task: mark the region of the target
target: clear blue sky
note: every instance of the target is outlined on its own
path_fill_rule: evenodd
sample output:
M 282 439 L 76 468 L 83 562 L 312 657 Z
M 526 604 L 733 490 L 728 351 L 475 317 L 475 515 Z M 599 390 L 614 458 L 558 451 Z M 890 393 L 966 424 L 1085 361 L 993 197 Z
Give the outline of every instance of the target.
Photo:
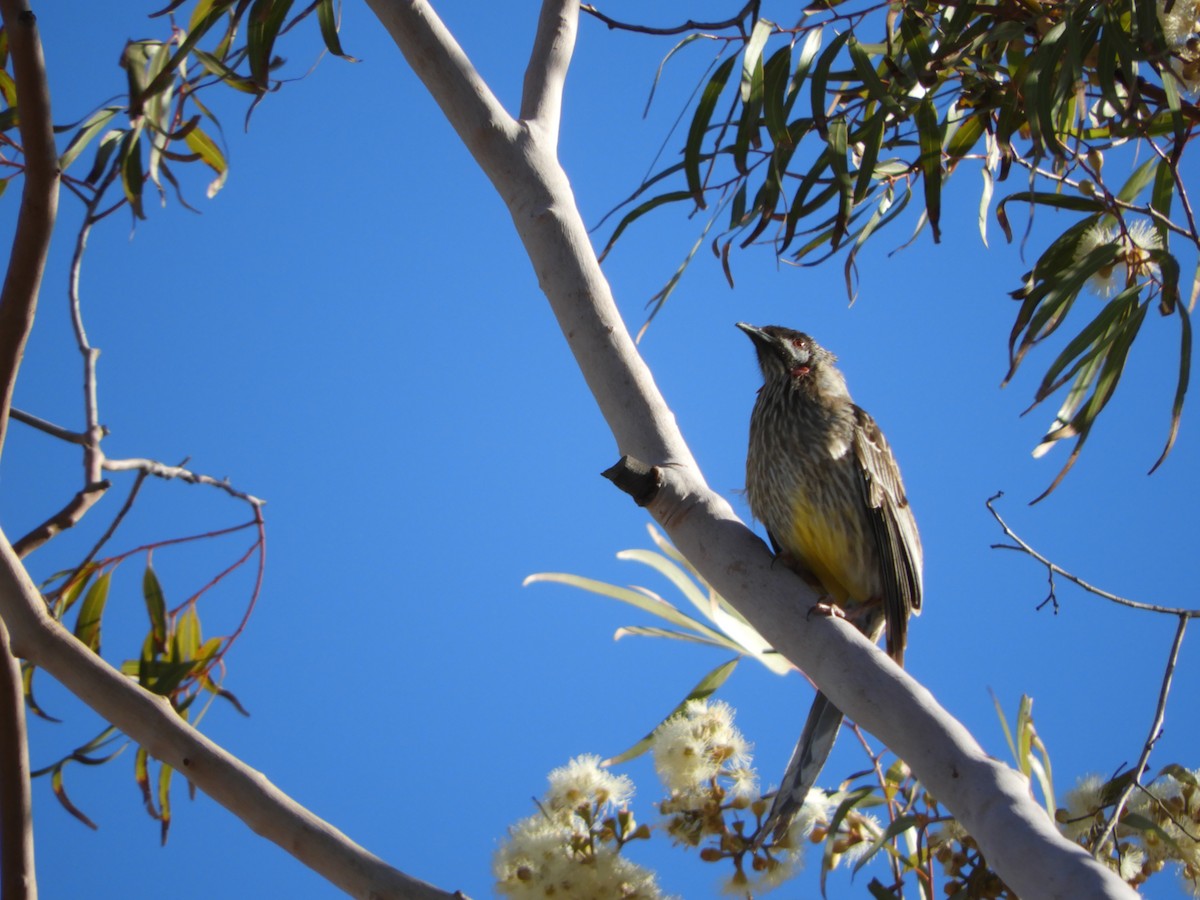
M 82 287 L 91 341 L 102 350 L 100 399 L 109 455 L 179 460 L 268 500 L 268 578 L 258 610 L 230 658 L 227 684 L 253 716 L 215 705 L 203 730 L 376 854 L 414 875 L 479 898 L 491 895 L 490 856 L 508 824 L 531 813 L 547 772 L 579 753 L 615 754 L 643 735 L 720 656 L 702 648 L 611 637 L 617 627 L 646 621 L 614 603 L 553 585 L 520 586 L 530 572 L 564 571 L 667 590 L 616 551 L 647 546 L 647 516 L 598 475 L 618 455 L 532 275 L 504 208 L 368 10 L 348 2 L 342 40 L 359 65 L 333 60 L 260 105 L 245 135 L 238 97 L 222 98 L 232 175 L 211 203 L 194 176 L 188 193 L 203 215 L 153 201 L 135 230 L 122 212 L 94 232 Z M 1060 585 L 1061 611 L 1036 610 L 1046 591 L 1045 572 L 1019 556 L 988 548 L 1001 537 L 983 502 L 1001 488 L 1008 520 L 1045 553 L 1098 585 L 1145 601 L 1195 605 L 1196 411 L 1191 410 L 1165 467 L 1147 478 L 1167 431 L 1178 344 L 1176 322 L 1151 316 L 1119 392 L 1075 470 L 1048 501 L 1029 509 L 1066 453 L 1029 457 L 1054 409 L 1019 418 L 1050 356 L 1036 352 L 1017 382 L 1000 391 L 1022 258 L 993 225 L 987 250 L 975 229 L 978 175 L 960 172 L 939 247 L 926 234 L 894 256 L 910 225 L 882 234 L 862 257 L 859 301 L 847 306 L 839 260 L 817 269 L 778 268 L 765 251 L 736 255 L 733 291 L 705 249 L 641 346 L 709 481 L 741 511 L 745 438 L 758 372 L 737 320 L 802 327 L 839 355 L 855 398 L 881 422 L 901 463 L 926 549 L 926 611 L 911 629 L 908 666 L 996 757 L 1009 759 L 988 690 L 1012 713 L 1029 693 L 1061 797 L 1081 773 L 1110 773 L 1136 759 L 1149 724 L 1175 622 L 1129 613 Z M 140 803 L 131 751 L 105 767 L 67 769 L 70 795 L 101 827 L 92 833 L 60 809 L 44 779 L 35 785 L 38 872 L 44 898 L 263 896 L 334 897 L 338 892 L 206 798 L 175 790 L 175 821 L 165 849 Z M 640 112 L 666 42 L 618 34 L 584 20 L 566 95 L 561 157 L 590 224 L 636 186 L 709 57 L 697 46 L 669 66 L 648 120 Z M 58 122 L 74 121 L 124 86 L 117 59 L 125 39 L 163 33 L 135 4 L 106 5 L 38 3 Z M 81 206 L 64 192 L 61 224 L 16 399 L 20 407 L 73 428 L 81 425 L 80 369 L 67 326 L 65 270 Z M 14 424 L 2 469 L 3 530 L 16 537 L 59 506 L 80 486 L 78 458 L 70 449 Z M 800 676 L 779 679 L 746 662 L 725 689 L 766 783 L 780 775 L 812 694 Z M 538 5 L 441 3 L 438 9 L 499 97 L 514 109 Z M 700 224 L 666 211 L 628 232 L 605 266 L 630 328 L 688 250 Z M 112 550 L 242 522 L 244 509 L 212 489 L 151 482 Z M 1199 670 L 1194 635 L 1183 649 L 1164 734 L 1151 763 L 1197 765 L 1200 724 L 1193 711 Z M 94 734 L 100 723 L 42 674 L 37 697 L 63 724 L 31 723 L 33 765 L 48 764 Z M 242 538 L 208 548 L 155 555 L 169 602 L 180 602 L 243 549 Z M 113 661 L 133 654 L 141 634 L 140 561 L 117 572 L 104 646 Z M 129 482 L 121 482 L 81 527 L 30 558 L 36 579 L 72 564 L 116 511 Z M 723 871 L 677 852 L 634 856 L 658 869 L 665 888 L 690 897 L 711 896 Z M 242 577 L 201 606 L 207 634 L 227 633 L 239 618 L 249 585 Z M 303 73 L 319 47 L 313 22 L 285 39 L 290 72 Z M 626 768 L 639 784 L 638 817 L 650 822 L 658 783 L 642 760 Z M 724 3 L 656 5 L 661 22 L 728 11 Z M 843 739 L 822 783 L 863 767 L 860 750 Z M 775 896 L 815 896 L 816 854 L 805 876 Z M 834 896 L 866 896 L 863 879 L 834 884 Z M 1173 875 L 1152 881 L 1153 897 L 1177 896 Z M 645 5 L 621 2 L 611 11 L 634 19 Z

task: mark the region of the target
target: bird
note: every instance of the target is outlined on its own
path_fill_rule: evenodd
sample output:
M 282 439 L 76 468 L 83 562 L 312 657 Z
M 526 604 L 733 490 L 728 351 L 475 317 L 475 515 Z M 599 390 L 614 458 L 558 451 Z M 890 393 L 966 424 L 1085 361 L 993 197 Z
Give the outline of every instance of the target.
M 875 643 L 885 631 L 887 653 L 903 666 L 909 616 L 921 613 L 923 589 L 923 553 L 918 530 L 893 453 L 873 417 L 853 402 L 835 355 L 804 333 L 780 326 L 757 327 L 740 321 L 737 325 L 753 342 L 763 380 L 751 415 L 745 489 L 751 512 L 765 527 L 777 558 L 807 581 L 821 596 L 816 610 L 846 618 Z M 759 834 L 780 840 L 794 820 L 830 753 L 844 714 L 818 689 L 796 747 Z

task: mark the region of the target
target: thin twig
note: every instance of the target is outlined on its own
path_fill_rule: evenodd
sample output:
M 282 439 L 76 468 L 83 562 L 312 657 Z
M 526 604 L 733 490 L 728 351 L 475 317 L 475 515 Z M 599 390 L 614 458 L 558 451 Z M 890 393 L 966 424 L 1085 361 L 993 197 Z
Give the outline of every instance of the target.
M 217 479 L 210 476 L 194 472 L 181 466 L 170 466 L 154 460 L 141 458 L 113 459 L 103 458 L 101 465 L 105 471 L 140 471 L 165 480 L 179 479 L 188 483 L 209 485 L 222 490 L 233 497 L 244 501 L 257 509 L 267 502 L 262 499 L 234 488 L 227 479 Z
M 854 722 L 848 723 L 871 763 L 882 795 L 885 799 L 888 812 L 889 823 L 895 822 L 902 812 L 898 799 L 899 791 L 890 796 L 887 787 L 887 779 L 880 762 L 883 753 L 876 754 L 872 749 L 862 729 Z M 895 883 L 899 884 L 902 880 L 899 860 L 895 854 L 887 854 L 891 866 Z M 920 870 L 914 868 L 918 878 L 920 877 Z
M 11 418 L 61 440 L 82 446 L 87 444 L 88 436 L 83 433 L 71 431 L 34 415 L 25 412 L 13 406 L 10 410 Z
M 1117 824 L 1128 800 L 1134 789 L 1140 786 L 1140 780 L 1147 766 L 1152 750 L 1160 735 L 1165 717 L 1165 709 L 1174 671 L 1189 618 L 1181 613 L 1167 663 L 1161 686 L 1157 705 L 1151 726 L 1140 756 L 1130 779 L 1117 801 L 1103 831 L 1094 840 L 1091 847 L 1093 855 L 1099 856 Z
M 992 544 L 993 549 L 1014 550 L 1025 553 L 1046 567 L 1051 572 L 1061 576 L 1088 592 L 1121 605 L 1140 610 L 1190 618 L 1200 617 L 1200 609 L 1190 609 L 1170 607 L 1128 599 L 1096 587 L 1057 565 L 1035 550 L 1015 533 L 1002 518 L 993 505 L 994 501 L 1003 496 L 1003 492 L 999 492 L 986 500 L 986 506 L 1001 527 L 1007 537 L 1014 541 L 1016 546 L 1005 544 Z
M 76 567 L 72 575 L 63 582 L 63 586 L 70 586 L 96 557 L 115 532 L 132 507 L 135 500 L 145 480 L 149 474 L 145 472 L 140 471 L 124 503 L 110 524 L 85 557 Z
M 101 480 L 86 485 L 72 497 L 62 509 L 13 543 L 13 549 L 19 558 L 23 559 L 61 533 L 77 524 L 82 518 L 111 487 L 109 480 Z

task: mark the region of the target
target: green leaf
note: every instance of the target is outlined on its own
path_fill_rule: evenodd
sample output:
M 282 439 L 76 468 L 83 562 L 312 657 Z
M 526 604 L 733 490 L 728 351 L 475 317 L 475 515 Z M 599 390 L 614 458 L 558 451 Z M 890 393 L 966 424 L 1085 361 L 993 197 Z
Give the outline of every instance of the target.
M 716 104 L 726 84 L 736 60 L 736 56 L 729 56 L 718 68 L 704 89 L 693 117 L 684 149 L 684 169 L 688 187 L 691 194 L 698 206 L 705 208 L 704 192 L 700 171 L 700 166 L 704 141 Z
M 115 116 L 122 112 L 122 107 L 109 106 L 98 110 L 85 120 L 71 140 L 58 161 L 60 168 L 65 171 L 83 151 L 91 140 L 102 131 Z
M 788 89 L 787 110 L 790 111 L 817 54 L 820 50 L 823 36 L 824 25 L 819 25 L 807 33 Z
M 862 145 L 862 153 L 853 192 L 853 202 L 857 204 L 865 198 L 876 175 L 875 170 L 879 152 L 883 142 L 888 115 L 881 109 L 870 117 L 857 134 L 858 138 Z
M 822 138 L 827 138 L 826 130 L 827 122 L 825 111 L 827 87 L 833 62 L 852 34 L 849 30 L 838 35 L 822 53 L 812 75 L 810 87 L 811 107 L 815 125 Z
M 292 4 L 292 0 L 254 0 L 249 13 L 247 25 L 247 42 L 246 47 L 252 78 L 261 93 L 269 88 L 269 73 L 273 66 L 273 49 Z
M 1072 339 L 1048 369 L 1035 395 L 1038 403 L 1056 391 L 1095 355 L 1103 352 L 1115 338 L 1114 324 L 1129 315 L 1137 303 L 1141 288 L 1135 285 L 1108 301 L 1100 312 L 1076 337 Z M 1060 380 L 1059 376 L 1074 359 L 1074 364 Z
M 201 643 L 201 629 L 199 617 L 194 603 L 188 605 L 186 609 L 177 617 L 174 638 L 174 661 L 183 662 L 190 662 L 196 659 Z
M 667 62 L 682 48 L 695 41 L 703 39 L 706 35 L 696 32 L 691 32 L 671 48 L 660 62 L 655 73 L 644 110 L 643 115 L 648 115 L 658 85 L 660 81 Z
M 195 48 L 194 55 L 209 72 L 218 77 L 228 86 L 245 93 L 258 95 L 260 91 L 254 81 L 241 75 L 226 65 L 218 57 Z M 193 100 L 197 99 L 193 95 Z
M 171 819 L 170 784 L 174 769 L 162 762 L 160 766 L 158 785 L 159 818 L 161 822 L 161 835 L 160 840 L 162 845 L 166 845 Z
M 216 172 L 218 177 L 211 182 L 207 190 L 207 195 L 210 199 L 218 192 L 225 182 L 228 172 L 228 167 L 224 155 L 214 141 L 197 126 L 188 131 L 185 137 L 185 141 L 188 147 Z
M 600 581 L 566 573 L 538 573 L 529 576 L 523 581 L 523 586 L 541 582 L 560 583 L 623 602 L 656 616 L 675 626 L 691 630 L 740 653 L 739 648 L 728 638 L 693 617 L 689 616 L 659 597 Z
M 1076 443 L 1068 459 L 1049 487 L 1031 502 L 1036 503 L 1048 496 L 1060 483 L 1076 462 L 1097 417 L 1112 397 L 1123 373 L 1129 350 L 1144 320 L 1148 305 L 1143 304 L 1123 323 L 1121 331 L 1105 358 L 1090 399 L 1068 424 L 1051 430 L 1044 437 L 1034 454 L 1042 453 L 1054 442 L 1070 437 L 1076 437 Z
M 763 80 L 762 95 L 764 122 L 772 141 L 777 145 L 790 143 L 790 134 L 787 121 L 788 107 L 789 80 L 791 65 L 791 44 L 786 44 L 777 50 L 763 67 Z
M 631 747 L 616 756 L 604 761 L 603 765 L 608 766 L 620 764 L 643 754 L 648 750 L 659 727 L 664 723 L 682 712 L 689 702 L 707 699 L 727 680 L 737 666 L 740 658 L 734 658 L 718 666 L 709 672 L 691 689 L 686 697 L 653 729 L 645 736 Z
M 836 249 L 846 231 L 853 206 L 854 186 L 849 174 L 847 157 L 848 145 L 848 129 L 844 118 L 839 117 L 829 121 L 826 131 L 826 138 L 828 142 L 830 167 L 839 187 L 839 203 L 831 238 L 831 248 Z
M 892 820 L 884 830 L 878 835 L 864 854 L 856 860 L 852 870 L 854 875 L 892 839 L 910 829 L 919 827 L 926 823 L 927 818 L 916 815 L 902 815 Z
M 606 244 L 599 257 L 602 262 L 625 229 L 640 217 L 660 206 L 670 203 L 693 199 L 694 195 L 691 191 L 675 191 L 662 194 L 640 204 L 623 217 Z
M 1161 454 L 1149 471 L 1151 475 L 1165 460 L 1172 448 L 1178 434 L 1182 411 L 1190 376 L 1191 364 L 1192 332 L 1190 322 L 1190 314 L 1186 306 L 1181 303 L 1174 307 L 1180 318 L 1181 336 L 1180 362 L 1175 395 L 1172 408 L 1171 421 L 1167 441 Z
M 333 0 L 319 0 L 317 7 L 317 16 L 321 34 L 326 47 L 329 52 L 349 62 L 359 62 L 356 58 L 345 53 L 341 46 L 337 18 L 335 12 Z
M 861 43 L 852 37 L 846 44 L 853 64 L 855 73 L 861 81 L 870 101 L 877 103 L 888 113 L 899 120 L 907 117 L 904 109 L 881 79 L 867 51 Z
M 54 767 L 51 782 L 52 789 L 56 797 L 65 810 L 85 825 L 94 830 L 98 830 L 98 826 L 71 802 L 66 792 L 63 773 L 64 762 Z
M 108 164 L 113 155 L 121 146 L 126 132 L 119 130 L 110 130 L 103 135 L 99 142 L 93 164 L 88 174 L 85 178 L 85 182 L 92 185 L 96 184 L 108 169 Z
M 166 613 L 164 595 L 158 579 L 148 556 L 143 578 L 143 594 L 151 626 L 149 637 L 156 651 L 161 652 L 165 651 L 167 634 L 166 621 Z
M 940 226 L 942 171 L 942 142 L 937 113 L 931 96 L 927 96 L 916 108 L 914 115 L 914 121 L 917 128 L 921 155 L 920 160 L 923 177 L 926 210 L 935 243 L 940 243 Z
M 1151 182 L 1156 174 L 1159 161 L 1155 156 L 1141 164 L 1130 176 L 1117 194 L 1117 199 L 1126 203 L 1132 203 Z
M 838 839 L 839 827 L 849 813 L 856 807 L 872 796 L 872 787 L 863 787 L 847 793 L 846 797 L 839 805 L 831 817 L 824 844 L 820 877 L 820 888 L 822 896 L 826 896 L 826 886 L 827 876 L 833 867 L 833 857 Z
M 123 191 L 135 216 L 140 219 L 145 219 L 142 203 L 145 176 L 142 164 L 140 137 L 142 127 L 138 126 L 125 134 L 121 142 L 119 153 L 121 180 Z
M 82 603 L 74 631 L 75 636 L 92 650 L 98 653 L 100 649 L 101 631 L 101 622 L 108 597 L 112 570 L 110 569 L 99 576 L 89 589 Z
M 771 21 L 761 18 L 755 21 L 751 33 L 744 46 L 740 88 L 740 94 L 743 105 L 749 105 L 756 91 L 761 93 L 763 74 L 762 54 L 766 43 L 775 26 Z

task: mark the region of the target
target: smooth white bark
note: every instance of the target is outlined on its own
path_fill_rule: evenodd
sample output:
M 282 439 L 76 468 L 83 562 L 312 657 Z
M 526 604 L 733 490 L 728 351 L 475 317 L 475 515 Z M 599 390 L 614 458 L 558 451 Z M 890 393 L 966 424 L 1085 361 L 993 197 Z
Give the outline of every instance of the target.
M 988 757 L 964 727 L 940 707 L 933 696 L 844 621 L 804 615 L 816 598 L 796 576 L 772 563 L 768 549 L 708 487 L 618 313 L 556 153 L 559 102 L 578 11 L 572 0 L 545 0 L 522 105 L 523 120 L 512 120 L 501 107 L 425 0 L 367 0 L 403 54 L 506 203 L 552 309 L 618 445 L 619 452 L 660 468 L 664 484 L 648 508 L 683 553 L 785 656 L 800 666 L 849 716 L 875 734 L 908 763 L 926 787 L 948 807 L 979 842 L 991 865 L 1019 895 L 1031 898 L 1130 898 L 1138 895 L 1078 846 L 1065 840 L 1032 797 L 1024 776 Z

